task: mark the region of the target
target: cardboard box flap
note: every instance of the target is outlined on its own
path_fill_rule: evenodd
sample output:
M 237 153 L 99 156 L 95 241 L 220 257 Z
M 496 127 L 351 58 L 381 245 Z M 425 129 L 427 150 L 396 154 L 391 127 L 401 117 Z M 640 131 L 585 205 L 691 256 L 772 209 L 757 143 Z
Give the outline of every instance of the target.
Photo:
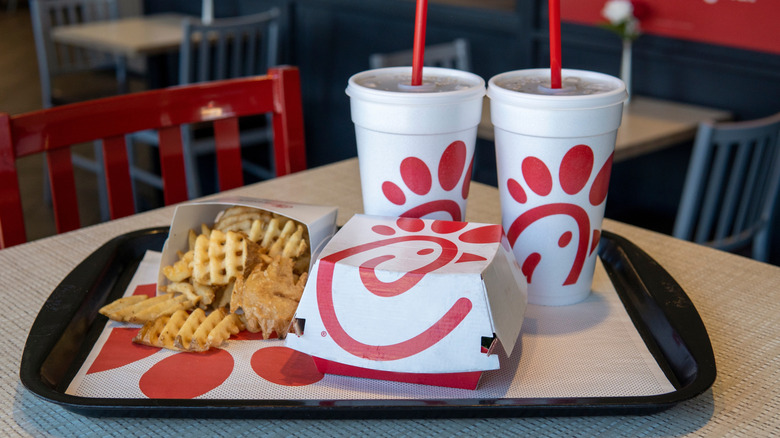
M 208 200 L 195 202 L 186 205 L 220 204 L 235 205 L 241 205 L 258 208 L 280 214 L 305 224 L 310 224 L 317 221 L 326 215 L 337 212 L 337 208 L 332 206 L 327 206 L 297 203 L 277 200 L 264 199 L 241 196 L 222 196 Z
M 520 333 L 522 324 L 522 317 L 525 313 L 527 302 L 527 282 L 516 262 L 505 236 L 494 257 L 493 263 L 488 266 L 482 276 L 487 293 L 488 303 L 495 332 L 507 355 L 511 355 Z M 519 314 L 520 324 L 517 323 Z

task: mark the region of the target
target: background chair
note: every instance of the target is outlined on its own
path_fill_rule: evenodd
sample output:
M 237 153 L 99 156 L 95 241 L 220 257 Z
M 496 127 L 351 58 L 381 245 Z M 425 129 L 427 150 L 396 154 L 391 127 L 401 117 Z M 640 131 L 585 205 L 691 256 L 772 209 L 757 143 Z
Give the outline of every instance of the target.
M 431 66 L 457 69 L 466 71 L 470 71 L 470 48 L 467 40 L 463 39 L 456 39 L 455 41 L 439 44 L 426 46 L 425 50 L 424 65 Z M 412 65 L 413 55 L 413 50 L 403 50 L 403 51 L 381 54 L 372 54 L 369 58 L 369 65 L 371 69 L 398 66 L 408 66 Z
M 234 170 L 241 167 L 241 151 L 238 126 L 238 117 L 270 112 L 272 120 L 276 170 L 279 176 L 306 169 L 299 72 L 294 66 L 270 69 L 268 75 L 175 87 L 70 104 L 11 117 L 0 112 L 0 248 L 25 242 L 26 238 L 15 159 L 33 154 L 45 153 L 48 164 L 55 219 L 58 233 L 80 228 L 70 145 L 102 139 L 102 151 L 111 218 L 118 218 L 135 213 L 125 137 L 127 133 L 156 128 L 159 133 L 160 156 L 165 204 L 188 200 L 181 139 L 181 124 L 209 122 L 214 125 L 219 183 L 219 189 L 224 190 L 243 185 L 243 174 Z
M 780 186 L 780 144 L 778 140 L 780 129 L 780 113 L 773 116 L 754 121 L 701 124 L 698 130 L 673 231 L 673 236 L 729 251 L 743 250 L 752 246 L 752 258 L 767 262 L 770 243 L 769 237 Z
M 126 59 L 122 57 L 62 44 L 55 43 L 52 38 L 52 31 L 58 27 L 90 22 L 116 19 L 120 16 L 117 0 L 30 0 L 30 13 L 39 71 L 43 108 L 50 108 L 57 105 L 104 97 L 126 92 L 128 88 L 128 79 Z M 103 177 L 103 169 L 101 165 L 100 148 L 97 143 L 94 148 L 95 160 L 73 153 L 73 163 L 78 167 L 95 173 L 99 182 Z M 102 215 L 105 219 L 108 215 L 106 195 L 99 184 Z M 48 200 L 49 194 L 47 190 L 44 195 Z
M 187 84 L 262 74 L 270 67 L 277 64 L 279 39 L 277 22 L 280 12 L 275 8 L 263 13 L 233 18 L 214 20 L 210 25 L 194 20 L 186 20 L 183 24 L 183 39 L 180 51 L 179 84 Z M 187 171 L 187 185 L 190 197 L 198 197 L 202 192 L 197 157 L 214 152 L 214 137 L 200 126 L 189 125 L 182 128 L 184 154 Z M 254 118 L 255 126 L 241 130 L 242 145 L 247 146 L 265 143 L 270 145 L 271 135 L 270 125 L 265 118 Z M 266 168 L 244 159 L 244 170 L 262 179 L 272 178 L 275 174 L 273 166 Z M 158 175 L 134 167 L 133 177 L 154 187 L 160 188 L 161 181 Z M 133 140 L 156 146 L 156 135 L 153 131 L 134 134 Z M 268 162 L 273 163 L 272 157 Z M 247 121 L 242 121 L 245 126 Z
M 40 77 L 43 108 L 49 108 L 55 105 L 111 95 L 127 91 L 127 69 L 125 60 L 121 57 L 54 42 L 51 35 L 53 30 L 58 27 L 97 21 L 116 20 L 119 16 L 117 0 L 30 0 L 30 11 Z M 93 77 L 95 72 L 109 72 L 102 80 L 97 84 Z M 84 73 L 91 74 L 89 82 L 84 83 Z

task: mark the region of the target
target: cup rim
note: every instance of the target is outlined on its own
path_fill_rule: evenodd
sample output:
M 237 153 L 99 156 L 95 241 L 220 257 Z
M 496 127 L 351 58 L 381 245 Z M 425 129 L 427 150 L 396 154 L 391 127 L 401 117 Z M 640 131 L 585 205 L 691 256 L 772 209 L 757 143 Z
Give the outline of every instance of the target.
M 403 66 L 399 67 L 391 67 L 368 70 L 354 74 L 348 79 L 348 86 L 345 91 L 347 95 L 353 98 L 381 103 L 412 105 L 426 105 L 450 103 L 475 98 L 481 98 L 486 94 L 485 83 L 483 78 L 473 73 L 461 70 L 437 67 L 424 67 L 423 72 L 423 81 L 427 77 L 438 75 L 456 76 L 468 81 L 473 81 L 473 85 L 467 88 L 457 90 L 438 92 L 421 91 L 417 92 L 405 92 L 381 90 L 365 87 L 357 83 L 358 79 L 370 74 L 402 74 L 411 75 L 412 66 Z M 423 100 L 419 96 L 424 96 Z
M 597 72 L 574 69 L 562 69 L 562 76 L 576 76 L 615 83 L 617 87 L 613 90 L 601 93 L 586 95 L 550 95 L 529 93 L 511 90 L 498 85 L 498 81 L 506 78 L 522 76 L 550 75 L 550 68 L 538 68 L 509 71 L 493 76 L 488 83 L 487 96 L 493 101 L 502 101 L 507 103 L 533 107 L 540 109 L 585 109 L 602 108 L 624 103 L 628 98 L 626 87 L 622 80 L 613 76 Z

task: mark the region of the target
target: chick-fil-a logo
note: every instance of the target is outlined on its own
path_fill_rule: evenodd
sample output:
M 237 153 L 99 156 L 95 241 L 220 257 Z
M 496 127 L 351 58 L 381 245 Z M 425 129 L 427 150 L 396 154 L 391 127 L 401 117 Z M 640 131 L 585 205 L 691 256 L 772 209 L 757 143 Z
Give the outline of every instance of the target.
M 521 235 L 533 224 L 546 218 L 561 215 L 571 217 L 576 225 L 576 251 L 569 273 L 561 284 L 566 285 L 574 284 L 579 280 L 586 258 L 593 253 L 598 244 L 600 236 L 600 223 L 593 228 L 587 211 L 582 207 L 574 203 L 564 202 L 554 202 L 536 206 L 525 211 L 513 220 L 507 230 L 507 237 L 510 244 L 514 247 Z M 560 163 L 558 181 L 562 192 L 567 196 L 576 196 L 588 189 L 588 201 L 592 207 L 603 206 L 606 200 L 612 163 L 611 154 L 596 172 L 593 150 L 587 145 L 579 144 L 569 149 Z M 506 189 L 513 200 L 519 204 L 526 205 L 531 195 L 544 199 L 551 195 L 555 186 L 552 174 L 547 165 L 537 157 L 529 156 L 522 161 L 519 181 L 510 177 L 506 183 Z M 522 262 L 522 271 L 531 284 L 534 271 L 543 256 L 538 252 L 532 252 Z M 558 246 L 562 248 L 567 247 L 574 240 L 572 231 L 567 231 L 558 238 Z M 523 188 L 524 184 L 531 192 Z
M 464 200 L 468 198 L 473 162 L 473 156 L 470 163 L 467 163 L 468 150 L 464 142 L 458 140 L 449 144 L 443 152 L 439 160 L 437 172 L 432 172 L 428 165 L 422 159 L 411 156 L 406 158 L 401 162 L 399 172 L 402 184 L 397 184 L 391 181 L 385 181 L 381 187 L 382 192 L 389 202 L 408 209 L 399 216 L 417 218 L 438 213 L 443 213 L 454 221 L 461 221 L 463 213 L 459 202 L 455 202 L 459 196 Z M 448 198 L 430 200 L 426 197 L 436 185 L 446 193 L 451 193 Z M 438 180 L 437 184 L 434 175 Z
M 394 344 L 384 345 L 373 345 L 358 341 L 347 332 L 340 321 L 334 305 L 333 290 L 334 270 L 339 261 L 378 249 L 386 250 L 384 254 L 367 259 L 359 265 L 360 281 L 369 293 L 382 298 L 396 297 L 407 292 L 417 285 L 425 276 L 451 263 L 463 263 L 487 260 L 480 255 L 460 251 L 459 244 L 451 239 L 452 235 L 466 227 L 466 222 L 432 221 L 431 230 L 435 235 L 418 233 L 425 228 L 425 222 L 419 219 L 399 218 L 396 222 L 397 227 L 412 234 L 395 236 L 397 230 L 387 225 L 378 225 L 371 228 L 375 233 L 389 237 L 348 248 L 323 257 L 319 262 L 317 276 L 317 304 L 324 327 L 335 343 L 350 354 L 370 360 L 386 361 L 402 359 L 419 353 L 433 346 L 453 331 L 467 316 L 472 308 L 472 302 L 466 297 L 458 298 L 440 318 L 417 335 Z M 432 260 L 415 269 L 410 270 L 395 280 L 385 282 L 375 274 L 378 268 L 396 257 L 392 252 L 394 246 L 401 244 L 407 246 L 412 242 L 418 242 L 420 249 L 416 252 L 420 257 L 429 256 L 438 250 L 438 255 Z M 459 242 L 483 244 L 500 242 L 502 230 L 498 224 L 469 229 L 457 235 Z

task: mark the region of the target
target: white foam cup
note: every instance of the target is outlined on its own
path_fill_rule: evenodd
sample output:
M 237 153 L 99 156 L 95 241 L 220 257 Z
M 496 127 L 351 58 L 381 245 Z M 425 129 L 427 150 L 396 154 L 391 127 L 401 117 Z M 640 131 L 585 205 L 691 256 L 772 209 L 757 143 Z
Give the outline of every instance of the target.
M 589 295 L 594 271 L 617 132 L 622 116 L 622 107 L 627 95 L 624 83 L 613 76 L 587 71 L 562 69 L 563 87 L 557 90 L 549 90 L 550 69 L 531 69 L 502 73 L 490 79 L 488 87 L 495 138 L 497 166 L 503 225 L 518 263 L 529 282 L 529 303 L 547 305 L 566 305 L 581 301 Z
M 351 114 L 355 127 L 359 161 L 364 212 L 371 215 L 417 217 L 461 221 L 465 219 L 466 202 L 470 183 L 477 128 L 480 121 L 485 84 L 481 77 L 465 71 L 431 67 L 423 68 L 423 86 L 410 86 L 412 67 L 392 67 L 361 72 L 350 78 L 346 92 L 350 98 Z

